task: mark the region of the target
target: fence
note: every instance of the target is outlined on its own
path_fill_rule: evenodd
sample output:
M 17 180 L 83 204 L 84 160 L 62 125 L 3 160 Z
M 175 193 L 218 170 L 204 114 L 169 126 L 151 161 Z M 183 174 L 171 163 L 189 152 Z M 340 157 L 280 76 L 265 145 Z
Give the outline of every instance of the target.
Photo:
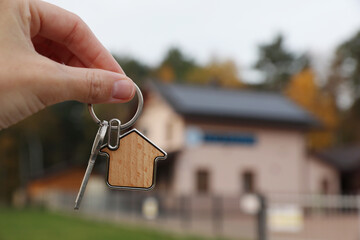
M 268 199 L 269 207 L 268 211 L 269 227 L 270 230 L 269 235 L 271 240 L 285 239 L 288 240 L 301 240 L 305 239 L 318 240 L 355 240 L 360 239 L 360 225 L 359 212 L 360 196 L 339 196 L 309 195 L 282 195 L 270 195 Z M 279 210 L 282 215 L 283 220 L 289 220 L 283 223 L 283 229 L 272 225 L 276 225 L 276 211 Z
M 221 236 L 239 239 L 258 239 L 257 216 L 245 213 L 240 206 L 241 196 L 228 197 L 218 196 L 202 196 L 198 195 L 186 196 L 175 196 L 152 192 L 126 192 L 110 191 L 105 195 L 87 195 L 82 203 L 80 213 L 91 217 L 102 218 L 113 221 L 130 222 L 173 231 L 199 234 L 207 236 Z M 267 240 L 351 240 L 360 239 L 359 196 L 328 196 L 272 194 L 266 197 L 267 227 Z M 50 208 L 58 210 L 72 211 L 75 195 L 56 192 L 44 196 L 42 202 Z

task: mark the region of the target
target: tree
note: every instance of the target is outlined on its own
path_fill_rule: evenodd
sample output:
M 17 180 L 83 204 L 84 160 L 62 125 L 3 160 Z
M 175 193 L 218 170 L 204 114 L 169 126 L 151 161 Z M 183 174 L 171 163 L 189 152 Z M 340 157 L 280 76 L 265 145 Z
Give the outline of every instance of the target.
M 334 95 L 338 95 L 339 88 L 346 86 L 351 91 L 352 96 L 356 99 L 360 97 L 360 31 L 348 40 L 339 46 L 336 51 L 334 59 L 332 63 L 330 76 L 326 85 L 327 89 Z
M 349 109 L 343 113 L 343 118 L 341 119 L 341 123 L 339 131 L 339 134 L 340 142 L 344 144 L 348 144 L 359 143 L 360 141 L 360 124 L 359 126 L 360 118 L 360 99 L 357 99 L 353 104 L 350 109 Z
M 170 66 L 166 64 L 164 64 L 158 69 L 157 74 L 158 78 L 162 80 L 164 82 L 168 83 L 172 82 L 176 79 L 174 71 L 174 69 Z
M 344 144 L 356 143 L 360 142 L 360 130 L 359 126 L 360 116 L 360 30 L 352 37 L 340 45 L 337 49 L 332 63 L 328 80 L 325 87 L 334 97 L 341 97 L 342 94 L 346 94 L 351 98 L 353 102 L 350 102 L 351 106 L 342 106 L 343 110 L 338 134 L 340 142 Z
M 307 137 L 308 144 L 311 149 L 319 149 L 331 146 L 335 143 L 336 137 L 336 130 L 339 120 L 335 100 L 332 95 L 325 92 L 318 87 L 315 82 L 315 75 L 311 68 L 307 67 L 299 73 L 293 76 L 285 91 L 286 95 L 291 99 L 310 112 L 318 119 L 319 119 L 323 126 L 321 129 L 310 131 Z
M 204 84 L 209 84 L 221 86 L 226 87 L 242 87 L 243 85 L 239 77 L 238 71 L 235 63 L 231 60 L 227 60 L 222 62 L 215 59 L 213 59 L 210 63 L 203 67 L 194 68 L 188 75 L 186 79 L 191 83 Z
M 192 70 L 197 67 L 197 66 L 194 61 L 187 56 L 184 55 L 179 49 L 175 48 L 171 48 L 167 53 L 164 59 L 159 66 L 156 71 L 156 75 L 157 77 L 168 82 L 172 81 L 179 82 L 184 82 L 186 79 L 187 74 Z M 166 79 L 162 79 L 160 78 L 164 77 L 164 75 Z M 174 78 L 172 79 L 169 78 Z
M 266 88 L 276 90 L 282 90 L 286 85 L 290 79 L 292 75 L 303 68 L 308 63 L 308 59 L 305 54 L 300 57 L 296 57 L 296 55 L 285 49 L 283 37 L 279 34 L 272 42 L 268 44 L 264 44 L 259 46 L 259 59 L 255 62 L 254 68 L 262 72 L 264 76 L 264 83 Z
M 151 70 L 148 66 L 141 62 L 135 59 L 129 57 L 125 57 L 123 58 L 116 55 L 114 55 L 114 57 L 120 65 L 128 77 L 130 77 L 133 81 L 139 85 L 141 85 L 147 77 L 149 77 Z

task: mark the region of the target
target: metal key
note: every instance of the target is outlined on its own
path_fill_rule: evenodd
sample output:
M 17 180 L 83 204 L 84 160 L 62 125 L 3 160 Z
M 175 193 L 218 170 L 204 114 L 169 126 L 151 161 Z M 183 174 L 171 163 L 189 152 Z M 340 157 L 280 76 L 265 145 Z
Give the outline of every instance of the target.
M 109 125 L 107 121 L 102 121 L 99 128 L 94 141 L 92 148 L 91 153 L 86 171 L 81 184 L 75 203 L 75 207 L 74 208 L 75 210 L 79 209 L 80 204 L 83 196 L 85 192 L 86 186 L 88 182 L 90 176 L 97 157 L 104 140 Z

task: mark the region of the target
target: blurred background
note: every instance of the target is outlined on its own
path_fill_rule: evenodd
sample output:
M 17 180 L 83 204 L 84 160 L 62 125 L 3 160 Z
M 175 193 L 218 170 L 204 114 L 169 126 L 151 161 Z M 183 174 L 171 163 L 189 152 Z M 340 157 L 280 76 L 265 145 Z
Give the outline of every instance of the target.
M 158 163 L 156 188 L 149 192 L 109 190 L 105 184 L 106 159 L 98 158 L 79 211 L 73 211 L 74 202 L 85 170 L 97 127 L 88 113 L 86 103 L 66 102 L 48 108 L 0 133 L 0 239 L 54 239 L 67 238 L 88 239 L 204 239 L 328 239 L 360 239 L 360 105 L 360 3 L 355 0 L 288 1 L 284 0 L 260 1 L 207 1 L 203 0 L 165 1 L 116 0 L 96 1 L 51 0 L 50 2 L 78 14 L 90 27 L 103 44 L 108 48 L 127 74 L 143 91 L 145 104 L 143 112 L 135 127 L 168 153 L 168 159 Z M 123 122 L 130 120 L 136 109 L 138 103 L 135 99 L 125 104 L 94 106 L 100 119 L 118 118 Z

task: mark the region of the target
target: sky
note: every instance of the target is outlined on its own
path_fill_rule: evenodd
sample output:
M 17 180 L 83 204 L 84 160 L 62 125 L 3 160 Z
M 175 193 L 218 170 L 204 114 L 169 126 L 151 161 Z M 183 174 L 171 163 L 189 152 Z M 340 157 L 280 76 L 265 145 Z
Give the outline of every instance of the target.
M 188 55 L 200 63 L 205 65 L 212 57 L 235 60 L 242 74 L 251 80 L 257 78 L 251 68 L 258 55 L 257 48 L 260 44 L 270 42 L 279 32 L 285 36 L 286 46 L 294 52 L 306 52 L 314 56 L 316 67 L 321 70 L 327 67 L 336 46 L 356 33 L 360 28 L 360 1 L 356 0 L 219 0 L 94 0 L 46 0 L 49 2 L 64 8 L 77 14 L 87 23 L 106 48 L 121 56 L 132 56 L 152 66 L 158 64 L 170 47 L 179 47 Z

